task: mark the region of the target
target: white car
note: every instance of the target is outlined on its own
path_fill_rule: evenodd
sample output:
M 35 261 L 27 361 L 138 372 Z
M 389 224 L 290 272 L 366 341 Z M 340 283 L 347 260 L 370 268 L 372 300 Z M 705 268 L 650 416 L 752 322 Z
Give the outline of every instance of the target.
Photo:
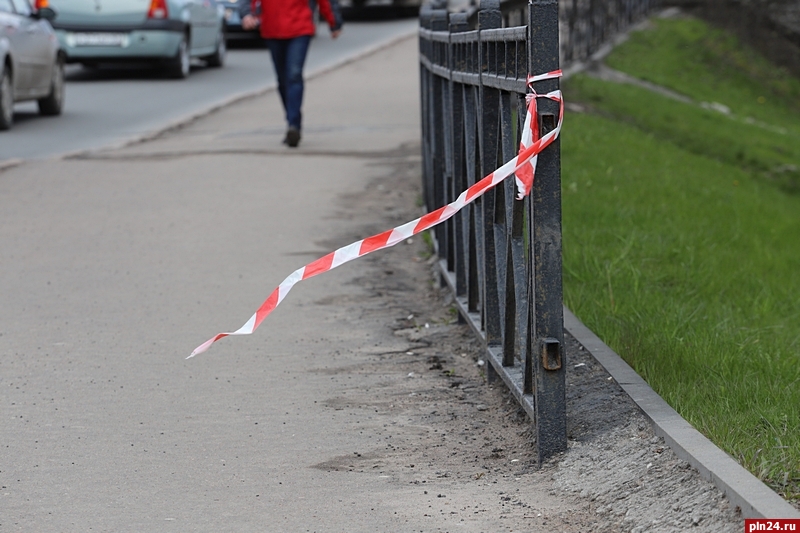
M 208 66 L 219 67 L 224 63 L 226 51 L 224 8 L 215 0 L 35 0 L 39 3 L 45 3 L 59 13 L 53 25 L 68 63 L 76 62 L 91 66 L 101 63 L 143 62 L 163 66 L 172 78 L 185 78 L 189 75 L 191 58 L 202 58 Z
M 44 115 L 59 115 L 62 111 L 64 99 L 64 56 L 49 20 L 53 20 L 56 15 L 52 9 L 46 8 L 34 10 L 27 0 L 0 0 L 0 130 L 8 130 L 13 122 L 13 108 L 16 101 L 37 100 L 40 113 Z

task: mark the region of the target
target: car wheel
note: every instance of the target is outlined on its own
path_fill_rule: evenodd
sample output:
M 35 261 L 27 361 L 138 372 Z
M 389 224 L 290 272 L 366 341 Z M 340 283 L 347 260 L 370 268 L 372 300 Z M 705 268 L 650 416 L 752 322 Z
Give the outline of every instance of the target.
M 225 32 L 221 31 L 219 35 L 215 52 L 211 55 L 204 58 L 208 67 L 223 67 L 227 51 Z
M 13 107 L 14 103 L 13 92 L 13 85 L 10 70 L 9 68 L 5 68 L 2 77 L 0 80 L 0 130 L 8 130 L 11 126 L 13 122 Z
M 60 59 L 55 62 L 53 69 L 50 93 L 44 98 L 38 100 L 38 106 L 40 114 L 47 116 L 53 116 L 60 115 L 63 109 L 64 97 L 64 63 Z
M 167 68 L 167 73 L 171 78 L 178 79 L 184 79 L 188 77 L 190 73 L 191 60 L 189 46 L 188 37 L 184 34 L 179 44 L 177 54 L 169 61 Z

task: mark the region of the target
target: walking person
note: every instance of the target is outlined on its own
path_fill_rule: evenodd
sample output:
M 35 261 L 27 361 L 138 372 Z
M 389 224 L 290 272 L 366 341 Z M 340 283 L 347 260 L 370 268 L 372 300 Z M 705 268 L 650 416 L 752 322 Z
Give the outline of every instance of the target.
M 242 20 L 242 27 L 248 31 L 260 26 L 260 33 L 270 51 L 278 82 L 279 91 L 285 112 L 288 128 L 283 143 L 293 148 L 298 147 L 301 137 L 302 116 L 301 109 L 304 88 L 303 67 L 310 42 L 315 33 L 315 22 L 309 0 L 253 0 Z M 342 19 L 337 0 L 316 0 L 320 14 L 328 23 L 332 38 L 336 39 L 341 33 Z

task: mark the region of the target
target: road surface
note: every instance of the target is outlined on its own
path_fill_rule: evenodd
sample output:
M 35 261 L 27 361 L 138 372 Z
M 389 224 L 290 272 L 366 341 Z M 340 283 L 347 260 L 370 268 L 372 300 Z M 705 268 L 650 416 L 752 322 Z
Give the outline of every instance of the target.
M 0 160 L 41 158 L 118 144 L 159 129 L 166 125 L 225 101 L 236 95 L 257 90 L 275 83 L 275 78 L 267 49 L 230 49 L 225 67 L 221 69 L 205 68 L 201 61 L 196 62 L 191 75 L 187 80 L 169 80 L 155 70 L 137 67 L 91 70 L 72 64 L 68 68 L 66 107 L 61 117 L 39 117 L 35 102 L 18 104 L 15 108 L 15 123 L 10 131 L 0 133 Z M 334 42 L 324 27 L 312 43 L 306 66 L 307 75 L 330 66 L 413 31 L 418 26 L 415 18 L 389 20 L 348 22 L 340 38 Z

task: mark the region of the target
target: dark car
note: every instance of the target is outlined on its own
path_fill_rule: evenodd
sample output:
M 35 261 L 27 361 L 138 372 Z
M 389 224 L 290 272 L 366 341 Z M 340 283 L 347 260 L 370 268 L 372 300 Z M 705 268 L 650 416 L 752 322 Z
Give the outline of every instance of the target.
M 48 21 L 55 18 L 55 11 L 49 8 L 34 10 L 27 0 L 0 0 L 0 130 L 10 129 L 13 121 L 13 108 L 15 102 L 37 100 L 40 113 L 44 115 L 58 115 L 62 112 L 64 97 L 64 56 L 52 27 Z
M 347 9 L 359 9 L 367 7 L 373 7 L 382 6 L 409 9 L 419 9 L 423 2 L 423 0 L 340 0 L 341 7 Z
M 243 14 L 249 12 L 251 4 L 251 0 L 218 0 L 219 4 L 224 7 L 224 16 L 226 27 L 227 36 L 230 41 L 245 42 L 249 42 L 253 44 L 260 44 L 262 40 L 260 34 L 259 27 L 252 30 L 243 30 L 242 23 Z M 320 24 L 322 20 L 320 13 L 315 0 L 309 0 L 310 5 L 315 24 Z M 338 9 L 338 0 L 329 0 L 330 3 Z
M 242 27 L 242 14 L 248 11 L 252 0 L 218 0 L 219 4 L 223 7 L 226 32 L 227 36 L 230 41 L 245 41 L 260 42 L 261 38 L 258 28 L 251 30 L 244 30 Z

